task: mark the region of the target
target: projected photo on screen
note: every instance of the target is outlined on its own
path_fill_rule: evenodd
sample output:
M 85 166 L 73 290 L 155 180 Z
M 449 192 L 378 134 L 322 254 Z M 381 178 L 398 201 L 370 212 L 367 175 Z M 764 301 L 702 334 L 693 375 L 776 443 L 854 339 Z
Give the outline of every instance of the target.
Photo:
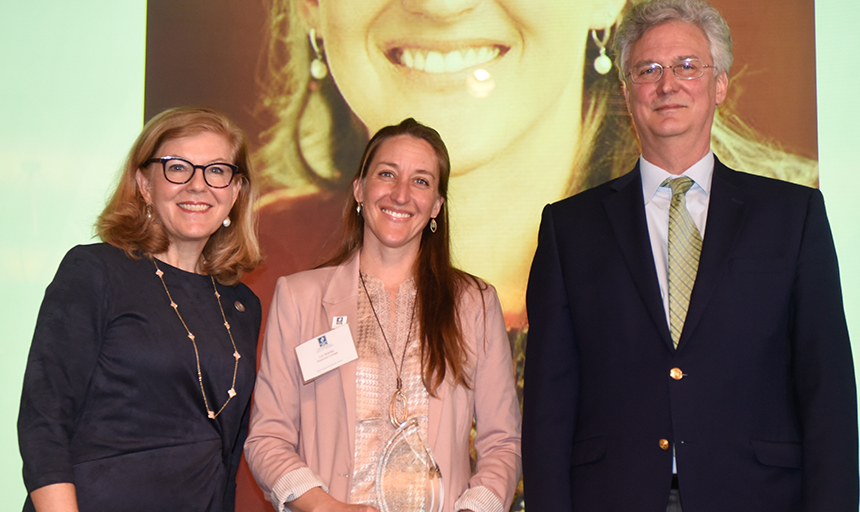
M 268 305 L 277 277 L 316 266 L 337 248 L 341 216 L 367 135 L 410 116 L 437 129 L 450 149 L 452 165 L 448 205 L 456 264 L 496 286 L 503 304 L 519 378 L 529 323 L 524 312 L 526 283 L 543 206 L 630 171 L 639 153 L 620 89 L 617 69 L 601 56 L 612 38 L 614 25 L 633 2 L 618 0 L 469 0 L 446 2 L 272 0 L 258 3 L 149 0 L 147 24 L 146 117 L 173 105 L 202 104 L 222 109 L 246 129 L 254 147 L 256 164 L 267 180 L 261 202 L 261 239 L 268 260 L 247 282 Z M 711 148 L 724 163 L 736 169 L 815 186 L 818 178 L 815 95 L 814 6 L 807 0 L 761 3 L 738 0 L 711 0 L 733 28 L 734 56 L 727 101 L 718 108 Z

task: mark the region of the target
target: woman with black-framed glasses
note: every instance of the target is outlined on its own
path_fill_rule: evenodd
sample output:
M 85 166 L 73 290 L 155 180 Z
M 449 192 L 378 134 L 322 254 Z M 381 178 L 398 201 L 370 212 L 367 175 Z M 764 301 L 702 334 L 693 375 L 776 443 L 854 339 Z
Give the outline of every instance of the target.
M 238 280 L 260 262 L 253 207 L 256 183 L 243 132 L 222 114 L 206 108 L 177 108 L 163 112 L 147 123 L 132 149 L 116 190 L 95 226 L 103 243 L 75 247 L 66 255 L 42 302 L 25 374 L 18 424 L 19 443 L 24 464 L 24 479 L 29 495 L 23 510 L 82 511 L 120 510 L 233 512 L 235 499 L 235 477 L 247 431 L 250 398 L 255 378 L 256 345 L 261 317 L 260 300 Z

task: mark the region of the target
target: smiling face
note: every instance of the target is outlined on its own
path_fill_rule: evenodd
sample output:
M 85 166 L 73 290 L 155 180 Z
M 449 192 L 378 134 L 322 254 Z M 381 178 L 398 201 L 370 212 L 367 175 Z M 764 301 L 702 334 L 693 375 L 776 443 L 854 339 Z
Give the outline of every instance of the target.
M 716 107 L 725 99 L 728 81 L 726 73 L 709 67 L 705 69 L 703 77 L 691 80 L 683 80 L 676 78 L 670 69 L 664 69 L 663 76 L 655 83 L 622 83 L 626 101 L 638 133 L 645 158 L 655 163 L 649 156 L 649 152 L 657 152 L 668 143 L 681 142 L 700 158 L 706 153 L 710 145 L 710 134 Z M 654 62 L 666 67 L 686 58 L 697 58 L 707 65 L 713 64 L 706 35 L 697 27 L 686 22 L 674 21 L 656 26 L 648 30 L 641 39 L 631 47 L 628 64 L 628 70 L 639 64 Z
M 139 189 L 148 204 L 152 204 L 154 212 L 165 228 L 172 250 L 183 250 L 187 248 L 201 252 L 210 236 L 221 227 L 237 198 L 242 185 L 237 176 L 226 188 L 212 188 L 205 183 L 202 170 L 198 168 L 190 181 L 184 184 L 173 184 L 164 177 L 162 164 L 157 162 L 137 171 L 136 176 Z M 198 134 L 166 141 L 155 153 L 153 157 L 174 156 L 183 158 L 197 165 L 205 165 L 216 162 L 233 163 L 233 148 L 224 136 L 211 132 L 203 132 Z
M 604 28 L 614 17 L 604 13 L 615 0 L 566 0 L 542 2 L 531 0 L 460 0 L 434 1 L 402 0 L 305 0 L 309 21 L 323 40 L 327 63 L 343 97 L 371 133 L 410 116 L 437 129 L 448 143 L 455 172 L 463 174 L 495 157 L 561 104 L 581 106 L 585 43 L 594 18 L 608 19 L 596 28 Z M 579 112 L 565 112 L 567 119 L 577 118 Z M 476 79 L 477 69 L 487 73 Z
M 422 139 L 407 135 L 398 135 L 382 142 L 378 147 L 364 177 L 354 182 L 354 194 L 356 201 L 364 204 L 361 213 L 365 221 L 363 249 L 377 253 L 391 249 L 403 250 L 417 255 L 423 231 L 431 219 L 439 214 L 443 201 L 439 193 L 439 177 L 438 158 L 431 145 Z

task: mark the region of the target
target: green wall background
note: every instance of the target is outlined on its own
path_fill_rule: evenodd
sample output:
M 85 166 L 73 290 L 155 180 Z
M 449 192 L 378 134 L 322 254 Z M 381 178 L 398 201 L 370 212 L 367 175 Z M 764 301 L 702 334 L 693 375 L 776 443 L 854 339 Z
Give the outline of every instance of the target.
M 0 195 L 0 353 L 0 462 L 0 505 L 5 510 L 19 509 L 26 492 L 21 481 L 15 426 L 22 378 L 32 331 L 43 292 L 65 252 L 73 245 L 92 241 L 92 225 L 113 186 L 114 176 L 143 122 L 146 0 L 35 0 L 0 3 Z M 816 0 L 817 70 L 797 62 L 798 72 L 817 72 L 820 179 L 840 257 L 845 307 L 854 341 L 855 366 L 860 367 L 860 205 L 860 171 L 852 169 L 859 157 L 849 154 L 860 139 L 860 70 L 857 66 L 857 50 L 860 46 L 860 5 L 854 0 Z
M 0 510 L 21 510 L 26 493 L 21 477 L 21 461 L 17 447 L 16 421 L 22 380 L 30 340 L 43 293 L 65 252 L 74 245 L 91 241 L 93 221 L 103 207 L 117 171 L 143 123 L 146 0 L 35 0 L 28 2 L 0 1 L 0 195 L 0 323 L 0 472 Z

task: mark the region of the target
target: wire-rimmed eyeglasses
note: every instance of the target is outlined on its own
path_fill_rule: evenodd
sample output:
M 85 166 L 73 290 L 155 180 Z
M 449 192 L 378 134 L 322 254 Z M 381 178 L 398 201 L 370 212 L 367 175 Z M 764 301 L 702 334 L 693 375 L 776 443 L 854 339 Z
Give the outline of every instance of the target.
M 671 69 L 676 78 L 684 80 L 691 80 L 699 78 L 704 75 L 705 68 L 715 68 L 715 66 L 704 64 L 700 59 L 694 58 L 688 58 L 677 62 L 670 66 L 663 66 L 657 62 L 645 63 L 634 66 L 628 74 L 634 83 L 653 83 L 659 81 L 663 75 L 664 69 Z
M 224 188 L 230 185 L 235 174 L 239 172 L 239 168 L 235 165 L 221 162 L 212 163 L 207 165 L 196 165 L 181 157 L 168 156 L 157 158 L 153 158 L 147 161 L 147 165 L 158 162 L 162 164 L 164 175 L 168 182 L 175 184 L 184 184 L 189 182 L 198 168 L 202 170 L 205 183 L 210 187 L 215 188 Z

